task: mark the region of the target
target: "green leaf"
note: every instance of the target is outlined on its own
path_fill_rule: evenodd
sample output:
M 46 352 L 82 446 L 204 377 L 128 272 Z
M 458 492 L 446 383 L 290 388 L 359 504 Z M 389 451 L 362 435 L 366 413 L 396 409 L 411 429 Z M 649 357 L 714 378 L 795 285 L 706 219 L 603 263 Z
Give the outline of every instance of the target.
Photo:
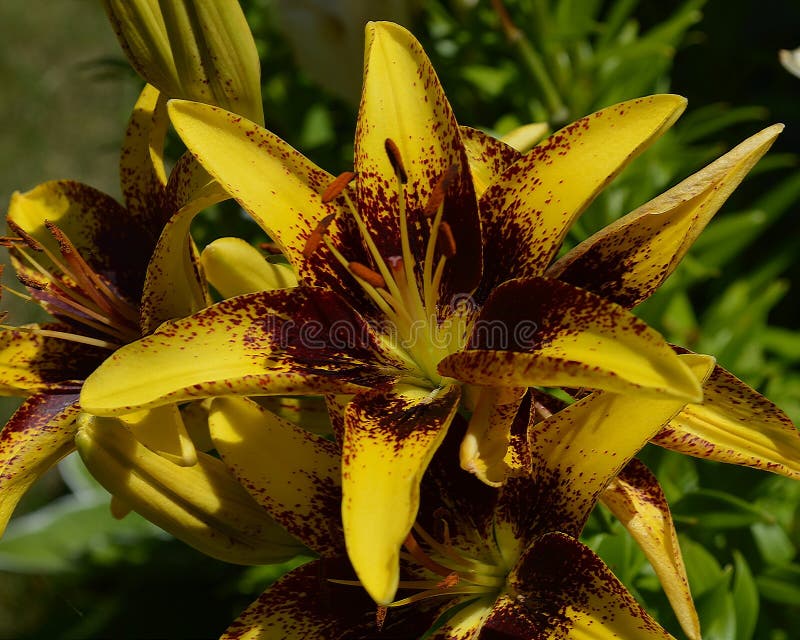
M 781 526 L 778 524 L 766 524 L 761 523 L 752 525 L 751 531 L 759 551 L 762 557 L 767 564 L 779 566 L 793 559 L 796 553 L 795 547 L 792 541 Z
M 673 515 L 678 522 L 690 522 L 695 526 L 711 529 L 726 529 L 747 527 L 756 523 L 772 524 L 775 520 L 769 513 L 756 506 L 729 493 L 710 489 L 701 489 L 686 495 L 672 507 Z
M 759 597 L 756 585 L 749 567 L 744 557 L 739 551 L 734 550 L 734 576 L 732 593 L 736 619 L 736 631 L 735 640 L 751 640 L 755 630 L 759 609 Z
M 696 599 L 715 588 L 725 577 L 725 573 L 713 555 L 700 544 L 685 536 L 679 535 L 680 547 L 682 551 L 692 592 Z

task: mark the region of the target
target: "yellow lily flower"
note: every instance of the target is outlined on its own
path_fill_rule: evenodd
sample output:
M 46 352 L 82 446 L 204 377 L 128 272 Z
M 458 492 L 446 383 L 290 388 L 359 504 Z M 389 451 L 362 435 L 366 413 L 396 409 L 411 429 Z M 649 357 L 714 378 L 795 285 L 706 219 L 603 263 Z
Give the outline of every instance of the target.
M 78 398 L 84 379 L 115 349 L 140 337 L 175 312 L 190 313 L 211 303 L 195 265 L 191 245 L 181 247 L 189 276 L 184 279 L 146 271 L 161 231 L 174 211 L 196 211 L 227 196 L 215 189 L 194 189 L 193 181 L 198 174 L 207 182 L 206 172 L 188 157 L 177 165 L 167 180 L 161 155 L 167 125 L 166 102 L 153 87 L 147 86 L 138 99 L 126 133 L 120 162 L 124 205 L 87 185 L 71 181 L 46 182 L 25 193 L 14 193 L 7 216 L 11 236 L 3 238 L 18 276 L 33 300 L 54 318 L 55 322 L 19 327 L 6 326 L 0 335 L 0 394 L 29 396 L 0 433 L 0 534 L 4 529 L 14 507 L 30 485 L 58 460 L 74 449 L 75 421 L 80 409 Z M 161 409 L 135 429 L 143 443 L 183 464 L 193 464 L 197 457 L 177 411 Z
M 509 459 L 518 471 L 500 490 L 493 489 L 456 470 L 456 452 L 467 422 L 458 416 L 422 483 L 422 498 L 416 523 L 404 541 L 405 550 L 398 566 L 375 565 L 368 573 L 358 572 L 358 579 L 379 604 L 385 633 L 417 638 L 437 620 L 444 623 L 431 637 L 444 639 L 493 637 L 492 632 L 511 638 L 579 638 L 590 632 L 594 638 L 670 638 L 636 603 L 598 558 L 575 539 L 599 496 L 652 435 L 685 404 L 681 400 L 598 392 L 543 420 L 537 417 L 538 394 L 529 395 L 515 419 Z M 339 526 L 338 514 L 342 488 L 338 445 L 307 432 L 244 399 L 220 398 L 212 402 L 209 427 L 218 452 L 246 488 L 289 531 L 321 555 L 321 559 L 290 573 L 256 600 L 229 629 L 223 638 L 337 637 L 347 629 L 353 638 L 372 637 L 376 630 L 374 605 L 359 599 L 343 555 L 351 543 Z M 692 615 L 694 611 L 677 547 L 657 550 L 653 556 L 680 568 L 658 574 L 670 585 L 677 583 Z M 711 371 L 713 360 L 703 356 L 681 356 L 700 381 Z M 635 468 L 622 475 L 655 505 L 657 494 L 638 481 Z M 360 540 L 359 544 L 379 546 L 385 543 L 376 531 L 371 540 Z M 690 638 L 700 638 L 695 616 L 693 625 L 684 625 Z M 656 509 L 674 535 L 668 509 Z M 399 588 L 403 595 L 396 601 L 393 593 Z
M 581 387 L 700 403 L 701 385 L 664 339 L 624 308 L 647 296 L 667 277 L 704 225 L 779 133 L 780 125 L 765 130 L 671 191 L 633 213 L 563 261 L 550 266 L 569 227 L 607 182 L 674 122 L 686 103 L 678 96 L 653 96 L 612 106 L 564 128 L 524 155 L 474 130 L 459 128 L 430 63 L 415 38 L 399 26 L 381 23 L 368 26 L 364 87 L 356 139 L 355 172 L 332 177 L 265 129 L 216 107 L 179 101 L 170 102 L 172 123 L 203 166 L 258 221 L 292 264 L 302 286 L 241 296 L 160 328 L 155 333 L 114 353 L 87 381 L 82 391 L 82 405 L 97 415 L 119 415 L 132 410 L 216 395 L 356 394 L 333 420 L 343 447 L 344 519 L 351 558 L 360 577 L 376 566 L 393 566 L 419 507 L 419 481 L 461 407 L 473 415 L 460 451 L 461 465 L 489 484 L 501 485 L 510 471 L 505 459 L 510 424 L 527 386 Z M 373 535 L 380 526 L 381 547 L 355 542 Z M 601 282 L 574 275 L 588 273 Z

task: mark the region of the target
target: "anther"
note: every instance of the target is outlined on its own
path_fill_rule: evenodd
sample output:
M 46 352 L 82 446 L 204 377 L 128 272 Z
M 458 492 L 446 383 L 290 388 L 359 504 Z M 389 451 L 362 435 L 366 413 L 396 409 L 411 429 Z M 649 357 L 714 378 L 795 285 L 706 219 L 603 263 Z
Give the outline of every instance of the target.
M 316 250 L 323 241 L 324 237 L 331 222 L 332 222 L 336 214 L 329 214 L 321 219 L 316 226 L 311 232 L 307 238 L 302 252 L 305 258 L 309 258 Z
M 381 631 L 384 625 L 387 614 L 388 609 L 384 606 L 378 606 L 375 616 L 376 618 L 376 626 L 379 632 Z
M 448 223 L 443 221 L 440 225 L 437 240 L 437 246 L 444 256 L 451 259 L 456 253 L 456 243 L 450 226 Z
M 59 244 L 59 248 L 63 256 L 66 256 L 74 251 L 74 247 L 62 230 L 49 220 L 45 220 L 45 225 L 50 232 Z
M 386 288 L 386 283 L 383 277 L 379 274 L 365 265 L 361 263 L 353 261 L 348 264 L 349 270 L 356 276 L 360 278 L 376 288 Z
M 12 219 L 7 217 L 6 220 L 9 229 L 23 240 L 26 245 L 33 250 L 39 252 L 43 251 L 43 247 L 41 243 L 23 229 L 16 223 Z
M 48 286 L 47 282 L 40 281 L 21 272 L 17 272 L 16 276 L 19 281 L 25 286 L 33 289 L 42 291 L 46 290 Z
M 437 588 L 449 588 L 455 586 L 460 582 L 460 578 L 457 572 L 453 572 L 444 577 L 444 579 L 437 584 Z
M 323 203 L 329 203 L 338 197 L 347 186 L 357 175 L 351 171 L 346 171 L 337 176 L 328 186 L 323 193 L 321 197 Z
M 396 144 L 392 139 L 388 138 L 385 141 L 385 149 L 390 162 L 394 170 L 400 179 L 401 183 L 406 184 L 408 179 L 406 171 L 403 164 L 399 149 Z
M 274 242 L 261 242 L 258 247 L 263 251 L 272 255 L 278 255 L 282 253 L 280 247 Z
M 435 215 L 439 207 L 442 203 L 450 187 L 458 176 L 459 168 L 457 164 L 451 164 L 448 168 L 440 177 L 434 187 L 428 202 L 423 210 L 425 217 L 431 217 Z

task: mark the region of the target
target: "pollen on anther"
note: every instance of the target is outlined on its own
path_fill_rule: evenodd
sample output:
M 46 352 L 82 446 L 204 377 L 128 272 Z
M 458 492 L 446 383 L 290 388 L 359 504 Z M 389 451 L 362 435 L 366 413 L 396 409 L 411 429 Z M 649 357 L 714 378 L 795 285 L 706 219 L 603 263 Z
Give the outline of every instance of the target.
M 7 216 L 6 221 L 8 226 L 11 231 L 21 238 L 26 245 L 31 249 L 38 252 L 43 251 L 43 247 L 39 241 L 29 234 L 10 218 Z
M 42 291 L 47 289 L 48 285 L 46 282 L 40 281 L 25 274 L 18 271 L 16 275 L 19 281 L 24 285 L 30 288 Z
M 365 265 L 354 261 L 349 263 L 348 268 L 354 275 L 370 284 L 371 285 L 378 288 L 386 288 L 386 283 L 383 277 L 379 274 Z
M 74 248 L 67 237 L 61 229 L 49 220 L 45 220 L 45 225 L 50 232 L 59 244 L 59 248 L 62 254 L 65 255 L 72 253 Z
M 458 176 L 458 164 L 451 164 L 448 168 L 440 177 L 435 185 L 428 202 L 423 210 L 424 216 L 429 217 L 435 215 L 439 207 L 443 201 L 450 187 Z
M 337 176 L 328 186 L 322 194 L 321 199 L 323 203 L 329 203 L 338 197 L 349 183 L 356 177 L 355 172 L 350 171 L 346 171 Z
M 335 214 L 329 214 L 321 219 L 310 233 L 307 239 L 306 239 L 302 253 L 305 258 L 309 258 L 316 250 L 323 241 L 328 228 L 335 216 Z
M 386 138 L 385 143 L 385 150 L 394 170 L 400 178 L 401 183 L 405 184 L 407 182 L 408 178 L 399 149 L 394 141 L 390 138 Z
M 437 245 L 440 251 L 448 258 L 452 258 L 456 253 L 456 242 L 450 226 L 448 223 L 443 221 L 440 225 L 439 230 L 439 234 L 437 240 Z

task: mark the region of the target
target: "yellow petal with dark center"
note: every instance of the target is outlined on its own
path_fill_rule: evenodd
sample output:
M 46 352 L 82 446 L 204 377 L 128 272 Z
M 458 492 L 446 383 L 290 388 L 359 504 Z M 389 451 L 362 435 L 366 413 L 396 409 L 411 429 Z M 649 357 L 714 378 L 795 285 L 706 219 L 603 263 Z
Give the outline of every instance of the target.
M 439 364 L 439 373 L 470 383 L 489 386 L 560 386 L 595 389 L 655 396 L 669 395 L 695 402 L 703 396 L 696 379 L 659 334 L 621 307 L 589 292 L 546 278 L 510 280 L 496 289 L 477 318 L 466 350 L 446 357 Z
M 344 539 L 341 527 L 340 452 L 335 444 L 312 434 L 244 398 L 214 398 L 209 417 L 209 428 L 217 451 L 237 479 L 266 510 L 292 534 L 317 553 L 328 557 L 344 554 Z
M 639 460 L 632 460 L 601 494 L 600 499 L 623 524 L 644 552 L 654 569 L 684 631 L 691 640 L 700 640 L 701 636 L 699 621 L 690 590 L 683 559 L 668 504 L 655 476 Z
M 391 368 L 391 363 L 364 321 L 336 296 L 323 289 L 299 288 L 255 293 L 221 302 L 190 317 L 166 323 L 152 334 L 115 351 L 83 384 L 81 403 L 84 410 L 100 415 L 119 415 L 142 409 L 191 399 L 222 395 L 302 395 L 334 392 L 351 394 L 363 388 L 357 382 L 363 376 L 375 375 L 377 365 Z M 333 335 L 333 328 L 342 326 L 353 329 L 355 342 L 346 349 L 339 343 L 332 345 L 322 339 Z
M 703 386 L 704 402 L 690 404 L 673 419 L 652 441 L 658 445 L 689 455 L 766 470 L 795 479 L 800 479 L 800 434 L 786 414 L 770 401 L 721 367 L 717 367 Z
M 514 597 L 511 605 L 531 612 L 536 623 L 536 633 L 526 636 L 544 640 L 609 640 L 623 638 L 627 640 L 664 640 L 673 638 L 651 618 L 599 557 L 578 541 L 562 533 L 551 533 L 543 536 L 530 547 L 509 576 L 508 580 Z M 513 629 L 514 617 L 498 615 L 497 631 L 502 632 L 505 619 Z
M 399 581 L 399 552 L 415 520 L 419 504 L 419 485 L 426 468 L 445 435 L 458 407 L 461 389 L 455 385 L 433 391 L 407 385 L 398 385 L 389 391 L 375 390 L 356 396 L 346 409 L 342 464 L 342 515 L 348 554 L 361 583 L 378 604 L 387 604 L 393 600 Z
M 58 395 L 45 393 L 30 397 L 20 406 L 0 432 L 0 535 L 1 537 L 17 503 L 34 482 L 63 457 L 74 450 L 75 419 L 79 411 L 76 393 Z
M 541 275 L 555 254 L 572 223 L 602 189 L 633 159 L 657 139 L 677 118 L 685 107 L 685 99 L 672 95 L 657 95 L 620 103 L 583 118 L 548 137 L 498 177 L 480 199 L 480 208 L 485 244 L 487 269 L 481 289 L 486 292 L 510 277 Z
M 592 291 L 628 308 L 635 306 L 654 292 L 673 271 L 710 220 L 749 171 L 766 152 L 783 129 L 783 125 L 773 125 L 748 139 L 711 164 L 663 194 L 645 204 L 626 216 L 607 226 L 572 250 L 548 270 L 548 275 Z
M 462 142 L 464 145 L 472 175 L 476 196 L 480 198 L 491 183 L 510 166 L 524 155 L 508 144 L 481 131 L 470 127 L 460 126 Z
M 224 237 L 213 241 L 203 249 L 199 259 L 208 280 L 221 295 L 226 298 L 252 292 L 292 287 L 297 285 L 297 280 L 291 268 L 287 264 L 269 262 L 264 258 L 263 254 L 250 244 L 238 237 Z

